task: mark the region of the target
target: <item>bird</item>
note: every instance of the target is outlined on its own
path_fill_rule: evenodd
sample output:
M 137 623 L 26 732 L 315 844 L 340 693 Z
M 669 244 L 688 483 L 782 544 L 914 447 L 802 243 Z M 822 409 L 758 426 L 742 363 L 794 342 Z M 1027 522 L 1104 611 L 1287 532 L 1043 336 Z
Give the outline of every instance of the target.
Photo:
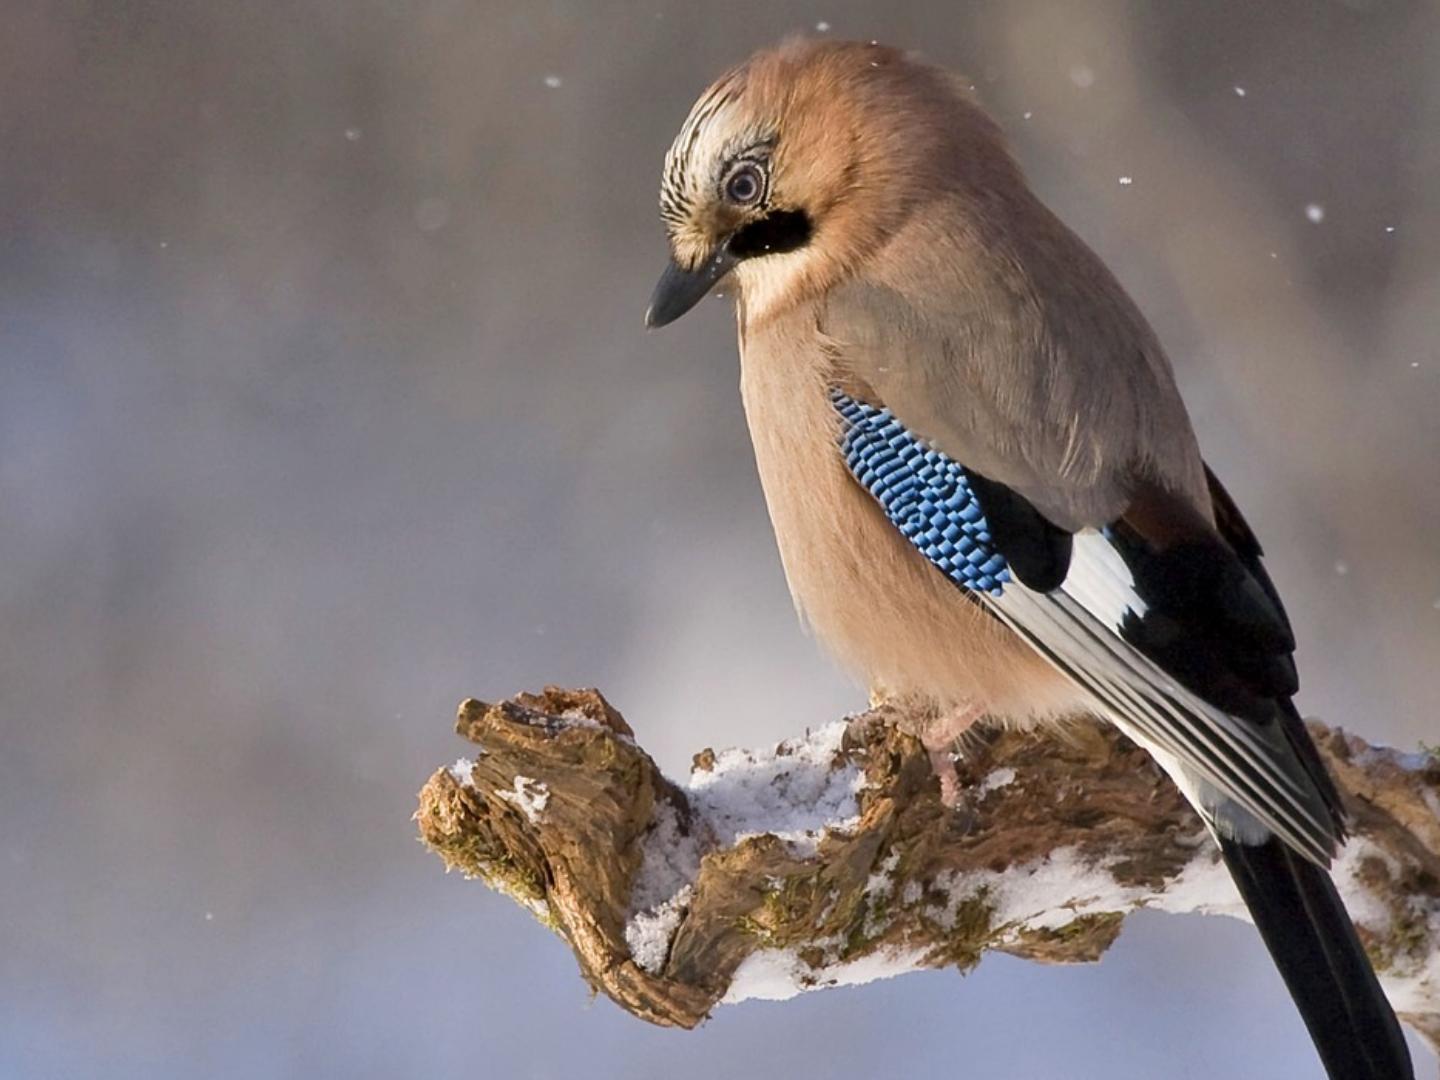
M 906 703 L 949 740 L 978 720 L 1032 726 L 1099 714 L 1152 755 L 1206 824 L 1333 1080 L 1401 1080 L 1414 1074 L 1401 1030 L 1328 871 L 1347 828 L 1343 805 L 1296 707 L 1295 635 L 1253 530 L 1204 458 L 1160 339 L 1111 271 L 1033 192 L 998 125 L 962 77 L 886 45 L 796 38 L 760 51 L 720 76 L 695 102 L 664 159 L 659 207 L 670 256 L 644 317 L 650 329 L 673 323 L 723 282 L 736 295 L 742 402 L 785 577 L 803 622 L 876 699 Z

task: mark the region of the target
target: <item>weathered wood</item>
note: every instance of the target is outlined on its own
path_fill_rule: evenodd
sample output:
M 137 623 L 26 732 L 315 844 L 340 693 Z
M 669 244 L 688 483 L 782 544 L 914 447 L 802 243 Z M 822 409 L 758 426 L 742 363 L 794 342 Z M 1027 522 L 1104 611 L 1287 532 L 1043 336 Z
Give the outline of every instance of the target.
M 764 754 L 701 751 L 688 787 L 668 781 L 639 746 L 625 720 L 596 692 L 552 689 L 493 705 L 471 700 L 461 705 L 456 730 L 480 748 L 474 759 L 438 770 L 422 790 L 417 818 L 423 840 L 451 866 L 508 893 L 569 942 L 587 981 L 629 1012 L 654 1023 L 692 1027 L 723 1001 L 791 993 L 930 967 L 972 968 L 989 949 L 1047 963 L 1095 961 L 1117 937 L 1126 914 L 1141 907 L 1241 915 L 1244 911 L 1197 818 L 1147 756 L 1107 725 L 1087 722 L 1040 734 L 990 730 L 968 737 L 956 764 L 961 801 L 945 807 L 929 756 L 897 711 L 882 707 Z M 1402 1019 L 1440 1044 L 1440 757 L 1372 747 L 1354 736 L 1313 723 L 1311 728 L 1351 810 L 1355 835 L 1336 866 L 1336 878 Z

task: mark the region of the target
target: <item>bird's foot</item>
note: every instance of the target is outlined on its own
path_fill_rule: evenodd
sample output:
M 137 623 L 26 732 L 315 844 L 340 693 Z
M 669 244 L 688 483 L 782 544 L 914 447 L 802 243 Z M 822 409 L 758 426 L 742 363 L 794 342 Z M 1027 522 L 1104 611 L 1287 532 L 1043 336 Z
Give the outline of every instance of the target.
M 946 808 L 953 809 L 960 803 L 961 791 L 955 767 L 955 750 L 960 739 L 986 712 L 980 706 L 966 705 L 911 713 L 917 719 L 901 724 L 901 728 L 919 738 L 926 751 L 941 788 L 941 801 Z

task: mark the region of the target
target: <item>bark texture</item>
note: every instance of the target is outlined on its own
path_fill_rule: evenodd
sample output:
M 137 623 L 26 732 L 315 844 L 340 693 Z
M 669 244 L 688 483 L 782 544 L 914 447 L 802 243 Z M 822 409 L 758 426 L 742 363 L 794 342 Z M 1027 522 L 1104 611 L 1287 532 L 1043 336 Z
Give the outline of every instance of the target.
M 450 866 L 508 893 L 571 944 L 585 980 L 628 1012 L 653 1023 L 693 1028 L 720 1002 L 790 994 L 932 967 L 972 968 L 989 949 L 1049 964 L 1096 961 L 1115 939 L 1128 912 L 1141 908 L 1243 915 L 1243 908 L 1197 818 L 1146 755 L 1107 725 L 1081 722 L 1060 732 L 984 731 L 968 738 L 955 764 L 960 800 L 949 808 L 910 718 L 884 706 L 766 752 L 702 750 L 686 785 L 668 780 L 636 742 L 628 723 L 595 691 L 551 689 L 492 705 L 469 699 L 460 706 L 456 728 L 479 749 L 426 782 L 417 815 L 422 840 Z M 1440 1046 L 1440 755 L 1375 748 L 1353 735 L 1312 723 L 1311 729 L 1353 815 L 1353 838 L 1335 867 L 1336 878 L 1402 1020 Z

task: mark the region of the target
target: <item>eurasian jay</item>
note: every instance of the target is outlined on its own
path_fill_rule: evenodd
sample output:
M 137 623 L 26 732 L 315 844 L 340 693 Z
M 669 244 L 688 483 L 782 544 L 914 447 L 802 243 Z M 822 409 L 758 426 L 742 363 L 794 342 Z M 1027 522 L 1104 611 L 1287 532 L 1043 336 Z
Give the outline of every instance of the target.
M 660 204 L 672 256 L 645 317 L 652 328 L 672 322 L 728 277 L 737 282 L 742 395 L 769 512 L 795 605 L 820 639 L 879 694 L 946 719 L 949 735 L 979 717 L 1026 724 L 1099 713 L 1153 755 L 1206 822 L 1333 1078 L 1395 1080 L 1413 1075 L 1402 1034 L 1326 869 L 1345 835 L 1341 802 L 1291 700 L 1297 688 L 1292 630 L 1250 527 L 1203 459 L 1163 349 L 1146 320 L 1098 257 L 1032 193 L 997 128 L 960 79 L 877 45 L 792 40 L 725 73 L 697 101 L 665 159 Z

